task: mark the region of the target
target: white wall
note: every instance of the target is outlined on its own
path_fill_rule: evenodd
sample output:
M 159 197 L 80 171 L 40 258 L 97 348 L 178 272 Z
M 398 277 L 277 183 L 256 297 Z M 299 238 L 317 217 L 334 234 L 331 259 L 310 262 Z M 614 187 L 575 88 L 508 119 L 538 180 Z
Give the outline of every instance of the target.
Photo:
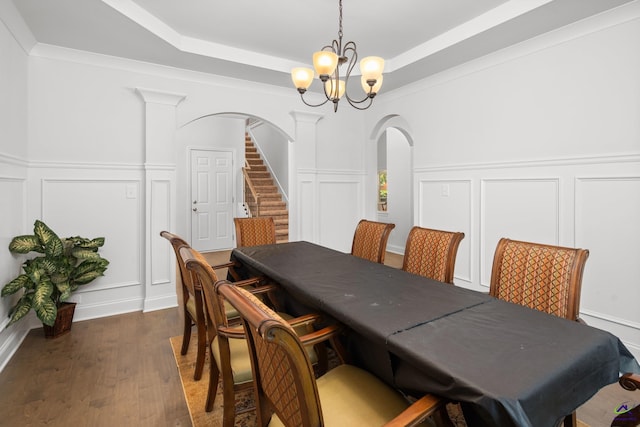
M 591 254 L 586 266 L 583 284 L 581 312 L 588 323 L 615 332 L 636 355 L 640 355 L 640 314 L 635 304 L 640 298 L 640 289 L 637 285 L 640 231 L 637 219 L 640 209 L 640 5 L 635 3 L 509 48 L 389 94 L 381 94 L 375 109 L 367 115 L 369 128 L 390 115 L 398 115 L 411 125 L 411 135 L 414 142 L 414 218 L 417 225 L 465 232 L 457 258 L 455 280 L 457 285 L 484 291 L 488 290 L 493 255 L 498 239 L 504 237 L 589 249 Z
M 25 52 L 16 42 L 2 21 L 0 21 L 0 229 L 0 287 L 14 278 L 21 272 L 23 257 L 11 255 L 7 248 L 13 236 L 28 233 L 30 224 L 25 220 L 27 169 L 26 157 L 28 145 L 27 111 L 28 88 L 27 84 L 28 66 L 28 58 Z M 29 320 L 5 330 L 10 310 L 16 300 L 15 296 L 0 299 L 0 371 L 19 345 L 30 327 Z

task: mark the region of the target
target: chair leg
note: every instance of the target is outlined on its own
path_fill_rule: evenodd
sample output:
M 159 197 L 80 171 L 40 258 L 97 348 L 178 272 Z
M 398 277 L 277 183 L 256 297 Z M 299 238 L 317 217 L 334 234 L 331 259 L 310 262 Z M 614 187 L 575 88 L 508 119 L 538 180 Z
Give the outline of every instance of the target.
M 571 414 L 566 416 L 564 420 L 563 425 L 565 427 L 577 427 L 577 420 L 576 413 L 575 411 Z
M 185 307 L 184 314 L 184 325 L 183 338 L 181 350 L 181 355 L 185 355 L 187 353 L 190 341 L 191 335 L 191 331 L 193 323 L 191 318 Z
M 235 392 L 234 387 L 232 381 L 230 383 L 223 378 L 223 427 L 234 427 L 235 421 L 236 408 L 235 401 Z
M 206 328 L 204 324 L 199 323 L 197 326 L 198 337 L 197 348 L 197 353 L 195 370 L 194 375 L 194 380 L 200 380 L 203 370 L 205 360 L 207 343 Z
M 443 404 L 440 409 L 439 409 L 434 413 L 433 418 L 434 421 L 437 427 L 455 427 L 449 416 L 446 408 L 446 404 Z
M 219 371 L 216 364 L 215 360 L 212 355 L 210 358 L 210 369 L 209 382 L 206 402 L 205 405 L 205 411 L 210 413 L 213 409 L 219 381 Z

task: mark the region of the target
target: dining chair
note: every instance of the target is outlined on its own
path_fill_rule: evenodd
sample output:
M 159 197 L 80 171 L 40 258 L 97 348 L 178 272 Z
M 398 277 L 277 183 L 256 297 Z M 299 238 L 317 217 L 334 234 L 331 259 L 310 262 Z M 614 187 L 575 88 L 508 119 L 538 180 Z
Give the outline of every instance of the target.
M 182 246 L 179 252 L 193 283 L 197 283 L 203 292 L 207 332 L 207 344 L 210 353 L 209 380 L 205 409 L 208 413 L 213 409 L 219 381 L 221 378 L 223 401 L 223 427 L 233 427 L 236 413 L 235 396 L 237 392 L 252 387 L 253 378 L 245 334 L 241 323 L 231 324 L 226 314 L 225 307 L 226 300 L 215 292 L 216 282 L 227 283 L 250 294 L 261 295 L 274 289 L 275 285 L 270 284 L 249 288 L 245 288 L 225 280 L 219 281 L 214 271 L 199 252 L 187 246 Z M 296 332 L 304 335 L 313 332 L 313 324 L 320 319 L 320 315 L 310 314 L 294 318 L 286 313 L 280 313 Z M 318 351 L 321 340 L 314 340 L 305 349 L 306 354 L 313 363 L 319 363 Z M 246 408 L 242 413 L 254 408 Z
M 455 262 L 459 245 L 465 235 L 461 232 L 452 232 L 425 228 L 414 226 L 410 231 L 407 239 L 403 261 L 402 269 L 407 272 L 450 284 L 454 284 L 454 276 Z
M 533 243 L 502 238 L 498 243 L 494 257 L 490 285 L 490 295 L 500 299 L 522 305 L 567 319 L 578 321 L 582 278 L 585 264 L 589 254 L 588 250 Z
M 298 336 L 286 322 L 254 296 L 242 289 L 221 282 L 217 289 L 239 312 L 247 331 L 249 350 L 253 370 L 255 374 L 254 389 L 259 427 L 304 426 L 402 426 L 415 425 L 436 413 L 447 420 L 444 400 L 431 395 L 424 396 L 411 406 L 402 395 L 368 372 L 351 365 L 343 364 L 332 369 L 316 380 L 311 364 L 303 346 L 309 340 L 316 340 L 335 331 L 322 329 L 312 335 Z
M 272 217 L 251 217 L 247 218 L 234 218 L 234 221 L 236 233 L 236 241 L 237 247 L 255 246 L 269 244 L 275 244 L 276 240 L 275 223 Z
M 377 222 L 363 219 L 359 221 L 354 234 L 352 245 L 351 254 L 355 256 L 379 263 L 384 263 L 388 238 L 396 224 Z
M 179 251 L 181 247 L 191 247 L 186 241 L 176 234 L 167 231 L 163 231 L 159 234 L 169 241 L 175 253 L 176 258 L 179 270 L 181 285 L 181 304 L 184 320 L 181 353 L 183 355 L 187 354 L 191 339 L 193 326 L 196 326 L 197 334 L 197 346 L 196 361 L 194 375 L 194 380 L 198 380 L 201 378 L 205 360 L 206 346 L 206 330 L 202 291 L 198 283 L 194 283 L 191 279 L 191 275 L 187 272 L 186 267 L 180 256 Z M 238 315 L 234 307 L 228 304 L 226 308 L 228 318 L 237 318 Z M 259 283 L 260 279 L 250 279 L 238 282 L 242 285 L 255 285 Z M 215 269 L 229 268 L 233 263 L 226 263 L 212 267 Z
M 579 321 L 579 308 L 582 277 L 586 261 L 589 254 L 588 250 L 533 243 L 502 238 L 498 243 L 494 257 L 489 293 L 496 298 L 521 305 L 574 321 Z M 564 419 L 564 427 L 577 427 L 577 420 L 575 411 Z

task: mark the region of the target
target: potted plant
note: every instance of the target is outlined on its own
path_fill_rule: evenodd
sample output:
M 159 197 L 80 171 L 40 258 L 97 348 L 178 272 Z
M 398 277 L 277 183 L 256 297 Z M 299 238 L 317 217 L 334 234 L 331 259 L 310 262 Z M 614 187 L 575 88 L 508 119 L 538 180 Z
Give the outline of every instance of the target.
M 43 324 L 46 336 L 56 336 L 70 330 L 75 303 L 64 303 L 79 286 L 87 284 L 103 274 L 110 262 L 99 255 L 97 250 L 104 245 L 104 238 L 89 239 L 78 237 L 59 238 L 44 222 L 36 220 L 34 224 L 34 235 L 15 236 L 10 243 L 9 249 L 12 253 L 23 254 L 34 252 L 41 254 L 24 262 L 22 266 L 23 273 L 3 286 L 1 293 L 2 297 L 14 294 L 21 290 L 25 291 L 9 313 L 10 320 L 7 326 L 21 320 L 32 308 Z M 68 321 L 68 325 L 56 325 L 57 319 Z

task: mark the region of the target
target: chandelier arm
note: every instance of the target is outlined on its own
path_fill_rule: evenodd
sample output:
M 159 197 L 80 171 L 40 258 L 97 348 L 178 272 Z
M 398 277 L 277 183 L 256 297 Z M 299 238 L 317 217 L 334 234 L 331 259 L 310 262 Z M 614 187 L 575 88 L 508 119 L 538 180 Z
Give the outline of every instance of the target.
M 372 105 L 373 101 L 373 97 L 368 97 L 360 101 L 353 101 L 347 96 L 346 98 L 348 102 L 352 107 L 357 109 L 360 110 L 365 110 L 369 108 Z M 362 107 L 358 105 L 366 101 L 368 99 L 369 99 L 369 102 L 366 106 Z
M 320 103 L 316 104 L 311 104 L 306 101 L 304 97 L 304 94 L 301 93 L 300 96 L 303 103 L 308 106 L 313 107 L 318 107 L 326 104 L 329 100 L 328 96 L 327 99 Z

